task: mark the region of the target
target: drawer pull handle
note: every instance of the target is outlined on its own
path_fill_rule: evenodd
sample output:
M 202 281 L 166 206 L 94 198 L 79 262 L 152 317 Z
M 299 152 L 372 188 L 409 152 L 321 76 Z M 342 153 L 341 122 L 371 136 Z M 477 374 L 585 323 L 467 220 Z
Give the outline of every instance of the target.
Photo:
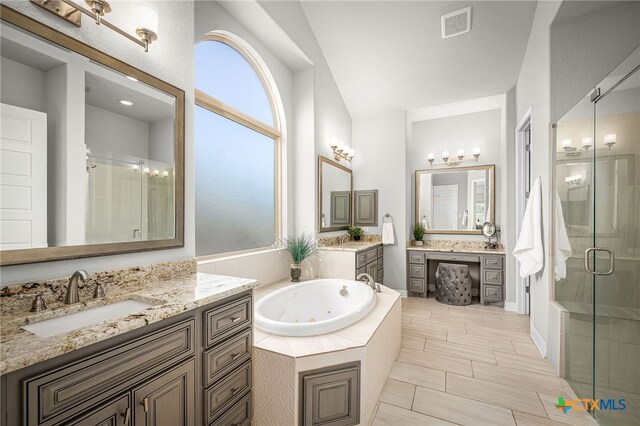
M 146 396 L 141 403 L 141 404 L 144 408 L 144 411 L 147 412 L 148 412 L 148 399 Z
M 234 396 L 242 389 L 239 387 L 237 388 L 232 388 L 231 390 L 232 396 Z
M 231 355 L 231 360 L 234 361 L 237 357 L 241 355 L 241 353 L 234 353 L 232 354 Z
M 234 323 L 242 318 L 240 317 L 230 317 L 231 322 Z
M 123 424 L 125 425 L 129 425 L 130 421 L 130 409 L 128 406 L 126 410 L 122 415 L 124 418 L 124 420 Z

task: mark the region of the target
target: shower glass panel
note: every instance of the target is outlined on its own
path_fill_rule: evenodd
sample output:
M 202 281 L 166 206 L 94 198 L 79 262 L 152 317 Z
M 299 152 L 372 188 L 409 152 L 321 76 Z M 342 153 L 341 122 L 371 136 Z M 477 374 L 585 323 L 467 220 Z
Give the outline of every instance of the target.
M 566 262 L 567 270 L 566 277 L 556 281 L 554 291 L 555 300 L 565 308 L 562 333 L 562 372 L 579 397 L 602 401 L 592 413 L 601 425 L 640 424 L 640 167 L 636 164 L 640 154 L 640 49 L 638 49 L 599 84 L 593 96 L 587 96 L 555 124 L 556 148 L 555 183 L 559 198 L 554 207 L 564 221 L 554 223 L 554 254 L 565 231 L 572 252 Z
M 595 399 L 608 400 L 625 400 L 626 410 L 602 409 L 596 410 L 595 415 L 600 425 L 640 424 L 640 361 L 640 168 L 637 161 L 640 157 L 640 69 L 640 49 L 631 58 L 615 70 L 601 85 L 601 96 L 595 104 L 595 143 L 605 148 L 596 152 L 596 190 L 594 194 L 594 209 L 595 247 L 604 247 L 614 253 L 616 262 L 610 261 L 607 251 L 598 251 L 595 257 L 595 271 L 606 271 L 613 268 L 611 275 L 594 275 L 595 327 Z M 608 82 L 612 82 L 614 86 L 606 87 Z

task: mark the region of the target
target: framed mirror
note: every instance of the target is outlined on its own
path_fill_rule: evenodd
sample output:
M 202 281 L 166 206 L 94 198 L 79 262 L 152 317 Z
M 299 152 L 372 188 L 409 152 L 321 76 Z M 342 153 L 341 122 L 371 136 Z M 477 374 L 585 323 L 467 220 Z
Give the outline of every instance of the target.
M 336 162 L 324 157 L 319 156 L 318 171 L 319 198 L 318 207 L 318 226 L 319 232 L 324 232 L 342 230 L 346 230 L 352 223 L 352 171 L 348 168 Z
M 495 202 L 495 165 L 485 165 L 468 167 L 454 167 L 442 169 L 416 170 L 415 175 L 415 221 L 423 224 L 427 233 L 448 234 L 481 234 L 482 225 L 486 222 L 494 222 Z
M 184 186 L 184 94 L 182 90 L 2 5 L 0 47 L 2 72 L 0 97 L 1 131 L 0 154 L 0 182 L 2 197 L 0 205 L 0 265 L 9 265 L 170 248 L 183 246 Z

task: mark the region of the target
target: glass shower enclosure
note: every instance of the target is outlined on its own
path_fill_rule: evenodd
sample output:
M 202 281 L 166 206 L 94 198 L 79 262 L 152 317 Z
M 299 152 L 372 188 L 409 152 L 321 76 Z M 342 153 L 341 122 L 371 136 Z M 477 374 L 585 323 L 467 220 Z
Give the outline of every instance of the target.
M 620 65 L 570 111 L 555 124 L 555 186 L 557 193 L 554 205 L 555 220 L 552 226 L 554 256 L 566 257 L 566 276 L 555 274 L 554 299 L 564 308 L 561 339 L 561 372 L 580 398 L 601 400 L 599 408 L 591 412 L 601 425 L 623 425 L 640 424 L 640 163 L 640 79 L 640 48 Z

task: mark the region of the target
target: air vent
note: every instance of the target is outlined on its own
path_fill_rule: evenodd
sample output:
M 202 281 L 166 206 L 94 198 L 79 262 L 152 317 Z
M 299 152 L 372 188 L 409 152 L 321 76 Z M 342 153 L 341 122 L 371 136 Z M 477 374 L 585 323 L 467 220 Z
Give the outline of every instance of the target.
M 471 7 L 466 7 L 441 16 L 442 39 L 444 39 L 464 34 L 470 31 L 471 27 Z

